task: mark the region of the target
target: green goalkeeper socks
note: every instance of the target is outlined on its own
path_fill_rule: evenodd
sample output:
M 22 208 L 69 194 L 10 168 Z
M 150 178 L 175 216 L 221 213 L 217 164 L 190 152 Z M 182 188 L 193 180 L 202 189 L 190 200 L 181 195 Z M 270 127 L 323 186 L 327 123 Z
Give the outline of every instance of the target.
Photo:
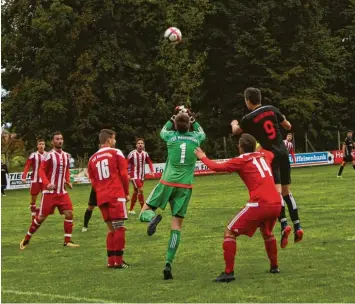
M 144 210 L 146 211 L 142 211 L 140 215 L 140 221 L 143 222 L 150 222 L 153 218 L 155 216 L 155 212 L 151 210 Z
M 178 230 L 171 230 L 170 238 L 169 240 L 166 258 L 166 263 L 172 264 L 172 262 L 174 258 L 180 242 L 180 231 Z

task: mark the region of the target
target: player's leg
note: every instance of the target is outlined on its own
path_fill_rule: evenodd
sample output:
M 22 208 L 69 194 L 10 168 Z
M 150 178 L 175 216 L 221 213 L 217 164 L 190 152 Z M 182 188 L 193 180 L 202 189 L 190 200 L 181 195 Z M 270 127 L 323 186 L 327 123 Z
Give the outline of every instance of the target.
M 156 215 L 155 211 L 158 207 L 164 210 L 166 206 L 173 189 L 173 187 L 167 186 L 159 183 L 152 191 L 149 196 L 146 202 L 143 206 L 141 210 L 140 217 L 140 222 L 149 222 L 147 229 L 147 234 L 150 236 L 154 234 L 157 226 L 160 222 L 162 220 L 162 216 L 159 214 Z
M 59 211 L 59 213 L 64 215 L 64 241 L 63 246 L 73 248 L 79 247 L 80 245 L 79 244 L 75 244 L 72 240 L 73 220 L 73 208 L 72 203 L 68 194 L 67 193 L 62 195 L 57 195 L 55 199 L 56 201 L 56 205 Z
M 137 200 L 138 194 L 138 188 L 136 182 L 136 180 L 132 179 L 131 182 L 132 180 L 133 188 L 133 194 L 131 198 L 130 208 L 129 210 L 129 214 L 135 214 L 134 207 Z
M 287 246 L 288 242 L 288 237 L 291 232 L 291 228 L 288 224 L 285 210 L 285 206 L 282 195 L 281 178 L 280 157 L 278 157 L 273 159 L 272 166 L 272 171 L 276 188 L 276 190 L 280 193 L 282 206 L 281 207 L 281 211 L 279 216 L 278 219 L 281 225 L 281 239 L 280 244 L 281 242 L 281 248 L 285 248 Z
M 355 157 L 354 155 L 352 162 L 353 169 L 355 170 Z
M 143 188 L 144 182 L 141 180 L 139 180 L 138 195 L 138 199 L 140 203 L 141 207 L 142 208 L 144 204 L 144 186 Z
M 185 218 L 192 193 L 192 189 L 178 188 L 174 188 L 169 199 L 171 208 L 172 216 L 171 228 L 167 251 L 166 256 L 166 262 L 163 273 L 164 273 L 164 280 L 173 279 L 171 266 L 175 257 L 175 255 L 178 249 L 181 238 L 181 230 L 184 217 Z
M 346 165 L 347 161 L 346 163 L 346 158 L 344 157 L 341 165 L 339 169 L 337 177 L 341 177 L 343 170 Z
M 91 190 L 89 198 L 88 206 L 85 212 L 84 217 L 84 225 L 82 229 L 82 232 L 86 232 L 88 229 L 88 225 L 92 215 L 93 210 L 94 210 L 97 205 L 97 201 L 96 194 L 95 190 L 92 187 Z
M 127 268 L 129 265 L 123 260 L 123 256 L 125 247 L 125 228 L 124 222 L 127 218 L 126 202 L 124 200 L 120 200 L 109 202 L 108 205 L 109 219 L 111 220 L 113 232 L 113 245 L 114 267 L 119 269 L 123 268 Z
M 36 202 L 38 194 L 41 192 L 42 188 L 42 184 L 40 183 L 31 183 L 30 191 L 31 199 L 29 208 L 30 208 L 32 219 L 34 219 L 37 214 L 38 214 L 39 210 L 36 205 Z
M 32 221 L 28 231 L 24 239 L 21 241 L 20 246 L 20 250 L 24 250 L 29 243 L 31 239 L 33 234 L 38 230 L 49 214 L 53 214 L 54 210 L 53 199 L 54 194 L 42 194 L 40 209 L 39 213 Z
M 230 222 L 226 228 L 224 234 L 223 248 L 223 252 L 225 264 L 225 271 L 221 273 L 221 275 L 216 278 L 214 282 L 229 282 L 235 280 L 234 273 L 234 269 L 235 257 L 237 253 L 237 245 L 236 238 L 240 235 L 246 235 L 252 237 L 257 229 L 260 222 L 259 217 L 258 208 L 252 206 L 248 203 Z
M 282 192 L 283 200 L 286 202 L 290 216 L 294 226 L 294 241 L 297 242 L 301 241 L 304 233 L 302 229 L 298 212 L 297 204 L 290 190 L 291 178 L 291 169 L 288 157 L 284 159 L 280 169 L 281 175 Z
M 272 209 L 275 209 L 274 215 L 270 214 L 270 217 L 260 225 L 260 231 L 262 236 L 264 240 L 265 249 L 267 253 L 270 263 L 270 273 L 279 273 L 278 264 L 278 262 L 277 243 L 273 233 L 273 229 L 275 225 L 279 212 L 280 208 L 276 207 Z M 266 212 L 272 212 L 271 208 Z
M 6 185 L 1 185 L 1 192 L 2 196 L 6 196 L 5 189 L 6 189 Z

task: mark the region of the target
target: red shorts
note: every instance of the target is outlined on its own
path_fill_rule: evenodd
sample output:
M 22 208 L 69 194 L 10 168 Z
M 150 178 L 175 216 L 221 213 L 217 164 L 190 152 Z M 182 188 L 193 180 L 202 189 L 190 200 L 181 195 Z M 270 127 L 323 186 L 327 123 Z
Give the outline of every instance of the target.
M 134 187 L 135 188 L 137 189 L 143 187 L 144 183 L 144 180 L 138 179 L 131 179 L 132 183 Z
M 118 220 L 126 220 L 127 218 L 126 199 L 122 198 L 118 198 L 114 199 L 111 199 L 107 202 L 99 205 L 101 212 L 105 222 L 107 221 Z
M 42 185 L 44 184 L 36 182 L 31 182 L 30 193 L 32 195 L 38 195 L 42 190 Z
M 262 228 L 265 235 L 271 235 L 275 224 L 280 214 L 281 210 L 281 205 L 264 206 L 260 206 L 256 203 L 248 203 L 231 221 L 227 226 L 229 230 L 234 232 L 238 235 L 246 235 L 252 237 L 257 229 L 258 227 Z
M 69 193 L 63 194 L 43 193 L 40 207 L 40 211 L 39 215 L 45 217 L 49 215 L 54 213 L 56 207 L 58 209 L 61 215 L 62 213 L 63 215 L 63 211 L 68 210 L 73 210 L 73 208 L 72 203 L 68 194 Z

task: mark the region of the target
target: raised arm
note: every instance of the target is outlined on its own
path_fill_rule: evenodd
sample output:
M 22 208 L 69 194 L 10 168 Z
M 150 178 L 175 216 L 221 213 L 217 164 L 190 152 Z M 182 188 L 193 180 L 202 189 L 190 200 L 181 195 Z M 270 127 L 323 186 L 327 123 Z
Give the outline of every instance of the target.
M 195 121 L 192 123 L 193 131 L 195 135 L 198 139 L 200 142 L 200 143 L 204 141 L 205 141 L 206 137 L 206 135 L 204 131 L 200 125 L 197 121 Z
M 161 139 L 164 139 L 162 140 L 167 141 L 172 131 L 173 124 L 172 120 L 169 120 L 164 126 L 161 131 L 160 134 Z

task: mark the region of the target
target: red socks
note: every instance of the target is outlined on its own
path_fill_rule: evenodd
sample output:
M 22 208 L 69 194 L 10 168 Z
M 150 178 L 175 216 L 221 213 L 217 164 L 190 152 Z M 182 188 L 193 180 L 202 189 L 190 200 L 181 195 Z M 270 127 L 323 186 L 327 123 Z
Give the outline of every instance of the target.
M 39 220 L 37 217 L 33 219 L 30 227 L 25 237 L 26 240 L 30 240 L 32 236 L 32 234 L 33 234 L 37 231 L 41 224 L 39 221 Z
M 137 200 L 137 197 L 138 193 L 136 192 L 134 192 L 131 199 L 130 210 L 128 211 L 132 211 L 134 208 L 135 204 Z
M 274 236 L 272 236 L 264 240 L 265 246 L 265 247 L 268 257 L 270 261 L 270 265 L 271 267 L 275 267 L 278 266 L 278 262 L 277 245 L 276 240 Z
M 114 232 L 109 231 L 107 234 L 106 243 L 107 247 L 108 265 L 109 266 L 114 266 L 115 262 L 114 249 Z
M 114 244 L 115 260 L 115 264 L 119 265 L 122 264 L 123 260 L 123 255 L 125 247 L 125 229 L 124 227 L 120 227 L 113 232 L 114 238 Z
M 141 207 L 143 207 L 144 203 L 144 194 L 143 193 L 139 193 L 138 195 L 138 199 L 140 203 Z
M 236 240 L 233 238 L 229 237 L 225 237 L 224 239 L 223 246 L 224 254 L 225 266 L 226 264 L 225 271 L 226 273 L 230 273 L 234 271 L 234 265 L 237 248 Z
M 64 223 L 64 243 L 68 243 L 71 239 L 73 226 L 73 219 L 72 217 L 70 218 L 65 218 Z

